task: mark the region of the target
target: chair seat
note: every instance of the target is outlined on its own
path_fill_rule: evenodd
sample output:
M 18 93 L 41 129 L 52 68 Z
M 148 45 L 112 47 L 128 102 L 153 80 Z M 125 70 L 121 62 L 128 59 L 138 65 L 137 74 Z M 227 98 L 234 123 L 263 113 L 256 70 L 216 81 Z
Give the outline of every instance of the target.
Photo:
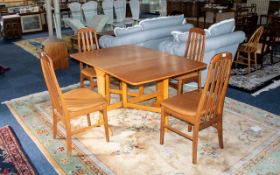
M 262 51 L 263 43 L 257 43 L 256 47 L 255 45 L 254 47 L 253 43 L 245 43 L 241 45 L 240 45 L 238 49 L 238 51 L 242 52 L 246 52 L 249 50 L 247 49 L 248 47 L 255 48 L 256 48 L 256 53 L 258 54 L 262 54 Z M 266 49 L 267 45 L 265 45 L 264 47 L 264 51 Z M 251 50 L 252 53 L 254 50 Z
M 187 92 L 187 93 L 172 97 L 167 99 L 163 101 L 161 105 L 168 109 L 169 109 L 176 112 L 177 113 L 181 114 L 179 118 L 183 120 L 188 121 L 192 123 L 194 122 L 197 110 L 197 109 L 202 91 L 200 91 L 194 90 L 196 91 Z M 181 116 L 186 116 L 184 117 Z
M 91 113 L 93 108 L 102 108 L 105 104 L 106 106 L 106 100 L 99 94 L 89 89 L 85 88 L 79 88 L 67 92 L 63 94 L 63 98 L 64 96 L 66 106 L 69 111 L 71 116 L 73 117 L 85 114 L 86 112 L 84 111 L 89 111 L 88 113 Z
M 89 67 L 87 67 L 83 69 L 82 68 L 81 73 L 89 77 L 96 77 L 96 73 L 94 69 L 95 68 Z

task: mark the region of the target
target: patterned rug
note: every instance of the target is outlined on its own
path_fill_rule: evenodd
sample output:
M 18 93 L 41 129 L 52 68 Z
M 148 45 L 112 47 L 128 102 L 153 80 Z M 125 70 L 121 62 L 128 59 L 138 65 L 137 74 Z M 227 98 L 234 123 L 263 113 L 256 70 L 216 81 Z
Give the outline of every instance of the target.
M 264 90 L 260 90 L 263 88 L 264 88 L 269 85 L 275 88 L 280 86 L 280 83 L 277 83 L 277 81 L 280 77 L 280 56 L 276 56 L 278 57 L 274 58 L 275 64 L 269 64 L 271 63 L 266 60 L 270 59 L 267 57 L 268 58 L 264 61 L 264 65 L 262 68 L 258 67 L 257 69 L 253 68 L 252 67 L 251 73 L 248 73 L 248 69 L 247 67 L 243 68 L 238 68 L 232 69 L 231 74 L 230 82 L 229 83 L 231 87 L 234 87 L 251 93 L 258 94 L 262 92 Z M 273 88 L 268 89 L 269 90 Z M 261 92 L 256 92 L 259 91 Z
M 39 53 L 42 51 L 43 45 L 42 46 L 43 42 L 49 37 L 40 37 L 42 38 L 38 38 L 22 40 L 14 42 L 14 44 L 20 47 L 34 56 L 38 58 L 39 58 Z M 67 46 L 70 50 L 71 47 L 70 38 L 72 36 L 68 35 L 66 36 L 63 37 L 63 39 L 67 42 Z
M 29 161 L 22 149 L 11 127 L 7 126 L 3 126 L 5 127 L 0 128 L 0 174 L 5 175 L 11 175 L 15 174 L 20 175 L 35 175 L 36 171 L 29 162 Z
M 73 155 L 68 157 L 66 153 L 65 142 L 65 130 L 60 124 L 59 129 L 59 135 L 58 139 L 52 139 L 52 111 L 47 91 L 43 92 L 5 102 L 14 116 L 37 145 L 59 174 L 120 174 L 125 175 L 136 174 L 161 174 L 165 175 L 204 174 L 275 174 L 280 173 L 280 121 L 278 116 L 259 109 L 228 98 L 226 98 L 224 112 L 223 124 L 225 149 L 219 149 L 216 129 L 210 128 L 202 131 L 199 136 L 198 159 L 198 165 L 193 165 L 191 161 L 191 142 L 188 140 L 171 132 L 167 133 L 164 145 L 159 145 L 160 114 L 146 111 L 130 109 L 120 109 L 109 111 L 108 115 L 109 121 L 109 125 L 113 133 L 108 144 L 105 140 L 103 127 L 94 129 L 80 134 L 73 138 Z M 186 125 L 180 121 L 171 119 L 170 123 L 178 128 L 186 130 Z M 72 122 L 73 127 L 78 127 L 86 123 L 85 118 Z M 93 113 L 91 116 L 93 121 L 97 118 L 97 114 Z M 116 101 L 117 96 L 111 96 Z M 65 89 L 76 87 L 72 86 Z M 171 88 L 171 94 L 174 94 Z M 146 90 L 150 91 L 150 87 Z

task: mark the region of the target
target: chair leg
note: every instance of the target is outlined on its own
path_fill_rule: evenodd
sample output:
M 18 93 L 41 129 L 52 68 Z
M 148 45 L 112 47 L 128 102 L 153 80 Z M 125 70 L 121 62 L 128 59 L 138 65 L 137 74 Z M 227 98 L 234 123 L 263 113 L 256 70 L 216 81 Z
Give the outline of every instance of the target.
M 106 141 L 109 142 L 109 137 L 108 122 L 107 111 L 106 106 L 103 110 L 103 117 L 104 127 L 105 133 Z
M 87 114 L 87 120 L 88 126 L 91 126 L 91 123 L 90 114 Z
M 201 88 L 201 71 L 199 71 L 198 74 L 197 85 L 198 83 L 198 90 L 202 89 Z
M 193 136 L 192 145 L 192 163 L 195 164 L 197 163 L 197 155 L 198 139 L 198 134 L 199 130 L 198 126 L 194 126 Z
M 240 52 L 238 50 L 237 52 L 236 59 L 234 63 L 235 64 L 235 68 L 236 67 L 239 61 Z
M 67 123 L 65 125 L 66 131 L 66 138 L 67 152 L 67 153 L 69 157 L 72 153 L 72 144 L 71 135 L 71 131 L 70 120 L 69 120 L 65 122 Z
M 183 93 L 183 81 L 182 80 L 178 80 L 177 94 L 179 95 Z
M 164 142 L 165 127 L 166 121 L 165 123 L 166 118 L 166 114 L 167 115 L 164 109 L 164 107 L 162 107 L 161 110 L 161 118 L 160 133 L 160 144 L 162 145 Z
M 53 110 L 53 138 L 55 139 L 57 135 L 57 128 L 58 120 L 56 115 Z
M 252 54 L 248 53 L 248 73 L 250 73 L 251 69 L 251 55 Z
M 89 77 L 90 85 L 90 89 L 94 90 L 95 85 L 94 78 L 93 77 Z
M 222 125 L 222 121 L 218 121 L 217 126 L 218 137 L 219 143 L 220 148 L 223 149 L 224 148 L 223 141 L 223 132 Z
M 83 88 L 84 86 L 84 77 L 82 73 L 80 75 L 80 87 Z
M 254 61 L 255 67 L 257 70 L 257 54 L 258 53 L 254 52 Z

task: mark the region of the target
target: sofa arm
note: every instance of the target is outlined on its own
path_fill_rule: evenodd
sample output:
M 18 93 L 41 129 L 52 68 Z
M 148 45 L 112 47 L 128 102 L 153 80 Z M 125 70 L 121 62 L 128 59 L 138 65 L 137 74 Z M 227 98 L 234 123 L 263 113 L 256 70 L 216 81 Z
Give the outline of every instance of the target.
M 112 42 L 115 37 L 113 36 L 108 35 L 104 35 L 100 37 L 99 42 L 99 46 L 102 48 L 106 48 L 112 46 Z
M 213 50 L 217 50 L 220 48 L 229 46 L 234 44 L 238 44 L 244 41 L 245 37 L 245 33 L 242 31 L 237 31 L 231 33 L 222 35 L 215 37 L 210 38 L 212 37 L 206 39 L 205 53 Z M 184 56 L 186 47 L 186 42 L 179 42 L 172 40 L 166 40 L 159 44 L 159 50 L 173 55 Z

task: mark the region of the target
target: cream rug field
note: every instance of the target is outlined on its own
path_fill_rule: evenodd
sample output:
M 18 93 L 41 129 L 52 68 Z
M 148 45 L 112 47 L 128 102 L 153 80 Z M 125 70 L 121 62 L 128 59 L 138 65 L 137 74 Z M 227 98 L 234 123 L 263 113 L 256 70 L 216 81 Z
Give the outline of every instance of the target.
M 20 47 L 34 56 L 38 58 L 39 58 L 40 51 L 41 53 L 43 49 L 43 42 L 49 37 L 38 37 L 40 38 L 36 38 L 30 39 L 22 40 L 14 42 L 14 44 Z M 71 44 L 70 40 L 71 36 L 69 35 L 67 35 L 62 38 L 66 41 L 68 49 L 69 48 L 71 48 Z
M 210 128 L 202 131 L 199 136 L 198 165 L 193 165 L 191 161 L 191 141 L 188 140 L 171 132 L 166 133 L 164 146 L 159 144 L 160 114 L 146 111 L 130 109 L 121 109 L 109 111 L 108 115 L 110 127 L 113 133 L 108 144 L 105 140 L 103 127 L 94 129 L 78 135 L 73 139 L 74 155 L 70 157 L 67 157 L 64 139 L 64 131 L 63 127 L 59 126 L 59 139 L 52 139 L 52 115 L 50 103 L 47 92 L 43 92 L 5 102 L 15 117 L 55 168 L 59 174 L 109 174 L 132 175 L 166 175 L 235 174 L 255 174 L 260 172 L 269 173 L 280 172 L 279 159 L 275 154 L 279 154 L 280 148 L 280 122 L 279 117 L 270 113 L 228 98 L 226 98 L 223 121 L 224 139 L 224 149 L 219 149 L 216 129 Z M 180 121 L 171 119 L 170 123 L 178 128 L 185 130 L 186 125 Z M 75 128 L 86 123 L 86 120 L 77 120 L 72 123 Z M 97 114 L 92 114 L 91 117 L 96 120 Z

